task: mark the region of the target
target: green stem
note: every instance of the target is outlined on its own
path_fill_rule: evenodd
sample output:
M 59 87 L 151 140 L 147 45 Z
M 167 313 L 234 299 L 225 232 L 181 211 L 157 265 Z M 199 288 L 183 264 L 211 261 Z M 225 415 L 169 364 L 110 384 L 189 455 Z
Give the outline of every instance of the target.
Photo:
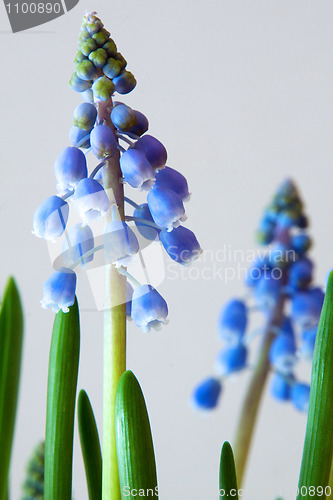
M 258 357 L 240 412 L 240 417 L 238 422 L 234 444 L 234 450 L 238 487 L 241 487 L 243 480 L 248 456 L 253 435 L 257 416 L 266 381 L 270 370 L 269 355 L 270 347 L 275 336 L 274 327 L 279 326 L 281 323 L 283 309 L 284 297 L 282 295 L 268 319 L 260 348 Z
M 112 264 L 107 264 L 105 268 L 104 336 L 104 362 L 103 405 L 103 451 L 102 496 L 103 500 L 121 500 L 115 439 L 115 398 L 118 382 L 122 374 L 126 369 L 126 277 L 118 272 Z M 107 161 L 103 170 L 103 184 L 110 200 L 110 204 L 117 204 L 120 216 L 124 221 L 124 197 L 123 186 L 120 180 L 122 175 L 119 164 L 119 151 Z M 112 99 L 108 101 L 98 103 L 98 118 L 114 130 L 114 127 L 110 119 L 110 109 L 112 105 Z

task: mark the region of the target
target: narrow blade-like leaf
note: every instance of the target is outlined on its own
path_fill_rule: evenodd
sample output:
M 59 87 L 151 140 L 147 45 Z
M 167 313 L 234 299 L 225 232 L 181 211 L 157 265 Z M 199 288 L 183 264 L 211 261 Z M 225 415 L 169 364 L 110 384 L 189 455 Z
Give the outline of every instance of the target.
M 222 447 L 220 460 L 219 481 L 219 497 L 228 498 L 232 498 L 238 500 L 238 495 L 236 474 L 234 458 L 232 448 L 228 441 L 225 441 Z
M 86 475 L 89 498 L 89 500 L 101 500 L 102 496 L 102 459 L 100 443 L 96 422 L 91 404 L 87 394 L 84 390 L 81 390 L 78 398 L 78 420 L 80 440 Z
M 310 399 L 305 439 L 299 480 L 297 500 L 308 500 L 319 497 L 325 499 L 328 485 L 333 451 L 333 272 L 331 272 L 328 280 L 325 298 L 320 318 L 315 347 L 312 367 Z
M 0 500 L 7 500 L 7 486 L 15 421 L 18 393 L 21 361 L 23 334 L 23 316 L 19 293 L 13 278 L 9 278 L 6 286 L 0 311 Z
M 73 435 L 76 391 L 79 359 L 80 339 L 79 312 L 76 299 L 74 304 L 68 313 L 58 312 L 55 318 L 50 351 L 48 381 L 46 426 L 45 449 L 45 481 L 44 492 L 45 500 L 70 500 L 72 491 L 72 471 Z
M 143 394 L 140 386 L 134 374 L 130 371 L 126 371 L 119 380 L 116 396 L 115 413 L 115 424 L 117 455 L 118 463 L 120 487 L 122 499 L 135 498 L 142 496 L 158 498 L 157 476 L 153 444 L 148 414 Z

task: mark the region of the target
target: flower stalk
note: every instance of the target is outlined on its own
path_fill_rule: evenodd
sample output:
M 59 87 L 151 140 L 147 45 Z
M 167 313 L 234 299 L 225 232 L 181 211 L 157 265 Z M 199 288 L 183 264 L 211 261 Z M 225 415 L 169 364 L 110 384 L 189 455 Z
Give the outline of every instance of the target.
M 246 466 L 259 409 L 266 382 L 270 371 L 269 351 L 275 336 L 276 327 L 280 325 L 283 315 L 284 296 L 282 294 L 274 309 L 268 319 L 267 324 L 260 347 L 258 356 L 243 403 L 241 407 L 239 420 L 237 425 L 234 446 L 234 451 L 237 476 L 238 486 L 241 487 L 245 474 Z
M 126 369 L 126 277 L 118 272 L 113 264 L 106 264 L 105 269 L 104 329 L 104 359 L 103 382 L 103 476 L 102 496 L 103 500 L 117 500 L 121 498 L 120 492 L 115 437 L 115 398 L 118 382 L 121 376 Z M 120 217 L 124 221 L 124 197 L 123 186 L 121 182 L 121 172 L 119 164 L 119 155 L 117 151 L 114 156 L 106 161 L 103 171 L 103 186 L 109 198 L 111 207 L 116 204 Z M 112 108 L 112 98 L 107 101 L 98 103 L 98 118 L 114 131 L 114 127 L 110 119 L 110 113 L 108 109 Z M 107 217 L 110 221 L 111 215 L 111 209 Z

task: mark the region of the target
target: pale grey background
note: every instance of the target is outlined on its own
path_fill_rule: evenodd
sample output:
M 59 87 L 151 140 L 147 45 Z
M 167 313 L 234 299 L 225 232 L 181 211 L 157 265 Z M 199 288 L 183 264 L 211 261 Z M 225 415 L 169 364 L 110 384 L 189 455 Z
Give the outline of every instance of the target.
M 1 194 L 0 205 L 1 249 L 0 283 L 2 288 L 8 274 L 14 274 L 22 291 L 26 320 L 23 371 L 12 467 L 12 498 L 17 499 L 27 457 L 44 431 L 48 353 L 53 314 L 40 309 L 41 287 L 51 270 L 46 244 L 31 235 L 33 211 L 44 198 L 54 193 L 53 163 L 57 155 L 66 144 L 73 110 L 81 98 L 67 86 L 84 9 L 97 11 L 119 46 L 138 82 L 136 90 L 123 100 L 148 115 L 152 133 L 165 143 L 169 153 L 169 165 L 182 171 L 188 178 L 193 195 L 188 210 L 188 226 L 196 232 L 203 248 L 215 252 L 227 245 L 234 249 L 255 249 L 254 232 L 259 217 L 278 184 L 287 176 L 292 176 L 299 185 L 311 218 L 311 232 L 316 242 L 312 254 L 317 263 L 316 282 L 322 283 L 333 262 L 332 215 L 333 51 L 332 2 L 299 0 L 159 1 L 148 0 L 113 2 L 82 0 L 71 12 L 47 25 L 14 35 L 10 33 L 4 6 L 0 6 L 1 94 Z M 247 379 L 246 374 L 227 382 L 219 410 L 204 418 L 190 410 L 189 399 L 193 384 L 213 371 L 214 359 L 219 347 L 216 337 L 216 317 L 223 302 L 229 297 L 243 294 L 242 280 L 235 279 L 226 284 L 223 279 L 191 279 L 186 273 L 183 280 L 166 279 L 160 288 L 170 307 L 170 324 L 159 333 L 144 335 L 131 323 L 128 336 L 128 366 L 135 371 L 143 387 L 149 408 L 156 450 L 161 499 L 216 499 L 219 455 L 222 442 L 233 437 L 237 412 Z M 262 408 L 243 499 L 271 500 L 281 493 L 286 500 L 291 499 L 296 488 L 306 417 L 267 398 Z M 82 312 L 82 343 L 79 384 L 89 392 L 100 427 L 102 412 L 102 314 L 94 312 Z M 75 436 L 74 493 L 76 499 L 87 499 L 77 432 Z M 86 309 L 92 299 L 89 291 L 80 286 L 79 299 Z M 211 270 L 220 263 L 209 262 L 194 266 Z

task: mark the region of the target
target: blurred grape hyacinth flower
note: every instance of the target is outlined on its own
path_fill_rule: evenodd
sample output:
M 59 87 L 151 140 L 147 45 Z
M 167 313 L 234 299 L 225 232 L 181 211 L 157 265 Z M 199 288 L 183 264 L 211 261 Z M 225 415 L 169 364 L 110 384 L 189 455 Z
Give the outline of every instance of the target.
M 228 376 L 248 367 L 246 360 L 252 338 L 259 335 L 263 336 L 263 343 L 268 349 L 268 360 L 272 374 L 270 389 L 271 395 L 278 401 L 290 401 L 298 411 L 306 412 L 308 407 L 309 393 L 309 386 L 297 380 L 296 371 L 300 360 L 312 360 L 318 323 L 324 297 L 323 289 L 312 285 L 314 264 L 308 254 L 311 244 L 311 239 L 307 232 L 307 219 L 303 212 L 303 205 L 295 185 L 289 178 L 281 185 L 269 206 L 265 211 L 257 232 L 257 240 L 260 245 L 269 245 L 268 250 L 251 265 L 245 277 L 245 283 L 250 292 L 252 300 L 232 299 L 222 308 L 218 322 L 219 339 L 223 342 L 223 347 L 217 357 L 216 369 L 220 376 L 219 380 L 222 385 Z M 196 395 L 199 387 L 206 387 L 204 382 L 196 387 L 193 396 L 199 407 L 214 409 L 218 404 L 218 396 L 212 400 L 209 393 L 202 390 L 199 401 Z M 247 333 L 251 314 L 261 313 L 264 320 L 264 325 L 253 333 Z M 205 394 L 208 402 L 206 407 Z
M 188 265 L 203 252 L 193 232 L 179 224 L 186 219 L 183 202 L 189 199 L 188 181 L 179 171 L 166 166 L 167 150 L 160 140 L 148 134 L 149 122 L 143 113 L 113 98 L 116 92 L 123 95 L 132 91 L 136 85 L 135 77 L 127 69 L 127 63 L 95 12 L 84 15 L 75 62 L 75 71 L 70 79 L 69 85 L 82 96 L 83 102 L 74 109 L 72 125 L 69 134 L 71 145 L 65 147 L 55 160 L 54 173 L 59 195 L 48 198 L 35 212 L 33 226 L 34 234 L 50 241 L 63 237 L 62 254 L 56 260 L 58 268 L 44 287 L 43 307 L 66 311 L 74 299 L 76 281 L 75 268 L 90 269 L 94 264 L 94 252 L 103 250 L 105 264 L 110 264 L 131 280 L 135 287 L 131 301 L 126 300 L 127 309 L 135 323 L 145 331 L 165 323 L 168 312 L 166 302 L 150 284 L 141 284 L 127 272 L 126 268 L 140 251 L 140 247 L 159 240 L 169 256 L 181 265 Z M 130 197 L 113 193 L 121 180 L 122 184 L 121 190 L 128 188 L 144 195 L 143 203 L 138 204 Z M 82 221 L 67 229 L 70 218 L 69 204 L 73 205 Z M 96 232 L 95 226 L 103 216 L 106 222 L 103 236 Z M 133 212 L 127 213 L 124 208 L 124 202 Z M 69 270 L 64 273 L 60 270 L 61 265 Z M 102 241 L 101 245 L 94 247 L 96 241 Z M 63 286 L 64 296 L 60 293 Z

